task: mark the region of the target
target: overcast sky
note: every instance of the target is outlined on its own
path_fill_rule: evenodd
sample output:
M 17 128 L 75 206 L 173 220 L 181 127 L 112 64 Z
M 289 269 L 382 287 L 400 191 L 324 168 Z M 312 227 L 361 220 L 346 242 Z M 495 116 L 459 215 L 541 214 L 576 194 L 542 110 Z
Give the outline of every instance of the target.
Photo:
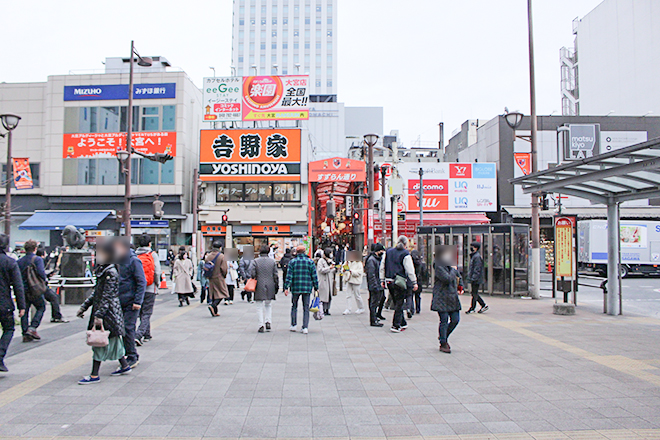
M 505 106 L 528 113 L 529 107 L 526 11 L 526 0 L 338 0 L 338 99 L 350 106 L 384 106 L 385 130 L 399 129 L 404 143 L 410 145 L 418 139 L 425 143 L 438 141 L 438 122 L 445 121 L 445 139 L 467 119 L 489 119 L 502 112 Z M 218 75 L 229 75 L 231 60 L 232 0 L 116 0 L 109 2 L 82 0 L 23 0 L 3 3 L 1 34 L 3 44 L 0 81 L 9 82 L 45 81 L 48 75 L 103 69 L 102 61 L 108 56 L 126 56 L 130 50 L 130 40 L 134 39 L 141 54 L 166 56 L 174 66 L 184 69 L 199 87 L 203 77 L 211 75 L 210 66 L 214 66 Z M 535 0 L 534 13 L 538 114 L 560 113 L 559 48 L 573 45 L 571 22 L 576 17 L 583 17 L 602 0 Z

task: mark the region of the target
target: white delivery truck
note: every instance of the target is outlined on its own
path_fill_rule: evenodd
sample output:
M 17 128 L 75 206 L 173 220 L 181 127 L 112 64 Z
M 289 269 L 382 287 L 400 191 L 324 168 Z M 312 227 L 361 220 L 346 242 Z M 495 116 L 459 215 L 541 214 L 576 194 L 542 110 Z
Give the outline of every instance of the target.
M 629 274 L 649 274 L 660 275 L 660 222 L 652 221 L 634 221 L 622 220 L 620 224 L 620 253 L 621 273 L 624 277 Z M 578 270 L 596 272 L 603 276 L 607 276 L 607 261 L 608 257 L 607 242 L 607 220 L 583 220 L 578 222 Z

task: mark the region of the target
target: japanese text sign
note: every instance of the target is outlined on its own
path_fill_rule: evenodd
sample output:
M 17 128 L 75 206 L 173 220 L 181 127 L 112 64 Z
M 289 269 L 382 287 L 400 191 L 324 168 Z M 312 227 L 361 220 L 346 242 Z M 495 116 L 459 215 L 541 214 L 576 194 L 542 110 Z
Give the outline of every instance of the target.
M 126 84 L 109 84 L 104 85 L 92 85 L 70 86 L 64 86 L 64 101 L 80 101 L 103 100 L 123 100 L 128 99 L 128 94 L 129 86 Z M 163 83 L 159 84 L 134 84 L 133 89 L 133 99 L 167 99 L 176 97 L 176 83 Z
M 308 106 L 309 102 L 309 76 L 256 76 L 243 78 L 242 100 L 243 108 L 243 121 L 268 120 L 307 120 L 309 116 Z
M 242 77 L 222 77 L 220 78 L 204 78 L 203 87 L 203 121 L 242 121 L 242 93 L 243 81 Z
M 15 187 L 19 190 L 24 189 L 33 189 L 33 181 L 29 162 L 29 158 L 13 158 L 13 174 Z
M 366 180 L 365 162 L 351 159 L 337 157 L 328 159 L 320 160 L 309 163 L 309 182 L 362 182 Z
M 200 179 L 208 181 L 282 181 L 293 182 L 300 181 L 301 165 L 301 133 L 299 129 L 240 129 L 238 130 L 201 130 L 200 143 Z
M 116 157 L 116 151 L 125 149 L 126 143 L 126 133 L 80 133 L 76 134 L 63 134 L 63 158 Z M 172 156 L 176 156 L 176 132 L 134 132 L 132 135 L 132 145 L 135 150 L 141 153 L 147 154 L 164 153 Z
M 574 239 L 575 217 L 563 216 L 556 216 L 555 221 L 555 275 L 557 278 L 566 277 L 573 278 L 573 270 L 575 253 L 574 244 Z

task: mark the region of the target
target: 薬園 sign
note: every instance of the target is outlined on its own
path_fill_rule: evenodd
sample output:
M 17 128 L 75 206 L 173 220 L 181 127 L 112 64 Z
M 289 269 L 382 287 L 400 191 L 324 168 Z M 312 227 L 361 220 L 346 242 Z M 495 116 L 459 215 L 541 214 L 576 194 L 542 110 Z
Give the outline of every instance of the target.
M 241 129 L 239 130 L 201 130 L 200 143 L 200 179 L 208 181 L 284 181 L 293 182 L 300 181 L 301 171 L 301 133 L 299 129 Z

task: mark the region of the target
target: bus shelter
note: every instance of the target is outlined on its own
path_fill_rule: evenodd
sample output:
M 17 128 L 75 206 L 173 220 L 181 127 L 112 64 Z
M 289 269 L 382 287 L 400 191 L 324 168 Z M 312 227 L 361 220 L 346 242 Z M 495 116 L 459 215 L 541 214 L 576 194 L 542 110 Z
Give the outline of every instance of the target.
M 584 159 L 573 161 L 551 168 L 510 180 L 513 185 L 521 185 L 525 193 L 540 195 L 551 193 L 558 193 L 586 199 L 596 204 L 607 205 L 608 252 L 606 313 L 612 315 L 620 314 L 621 308 L 620 264 L 619 211 L 619 204 L 626 201 L 660 198 L 660 137 L 651 140 Z
M 475 242 L 481 243 L 481 251 L 484 262 L 484 273 L 485 279 L 484 292 L 489 294 L 516 295 L 527 295 L 529 288 L 528 284 L 529 240 L 529 226 L 522 224 L 486 224 L 478 225 L 424 226 L 418 228 L 418 238 L 429 268 L 433 267 L 434 251 L 435 245 L 456 245 L 458 256 L 458 269 L 465 278 L 467 274 L 470 260 L 470 243 Z

